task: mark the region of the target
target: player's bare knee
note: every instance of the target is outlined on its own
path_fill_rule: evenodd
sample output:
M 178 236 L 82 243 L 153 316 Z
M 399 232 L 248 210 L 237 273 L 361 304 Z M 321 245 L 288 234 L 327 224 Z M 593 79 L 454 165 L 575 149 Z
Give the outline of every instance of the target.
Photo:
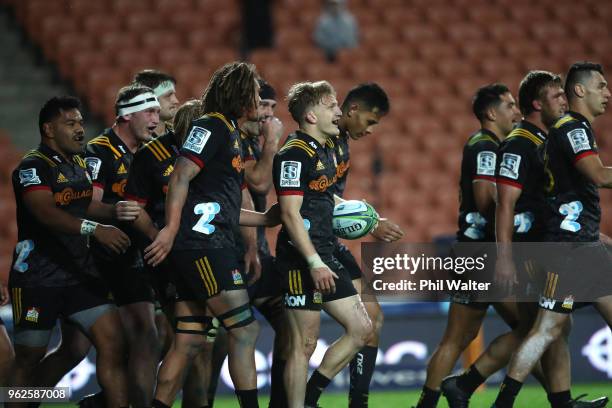
M 301 344 L 301 350 L 303 355 L 309 360 L 314 353 L 315 350 L 317 345 L 317 338 L 313 336 L 305 336 Z
M 246 347 L 249 346 L 254 346 L 258 337 L 260 328 L 259 329 L 259 324 L 255 319 L 245 326 L 235 327 L 228 330 L 228 334 L 233 340 Z

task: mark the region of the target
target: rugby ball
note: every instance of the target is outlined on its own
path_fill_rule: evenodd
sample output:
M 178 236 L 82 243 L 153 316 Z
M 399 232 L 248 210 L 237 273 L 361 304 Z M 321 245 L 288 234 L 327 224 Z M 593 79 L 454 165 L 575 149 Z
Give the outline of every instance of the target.
M 360 238 L 368 234 L 377 225 L 379 217 L 372 206 L 365 202 L 357 200 L 347 200 L 335 206 L 333 213 L 333 232 L 337 237 L 350 240 Z

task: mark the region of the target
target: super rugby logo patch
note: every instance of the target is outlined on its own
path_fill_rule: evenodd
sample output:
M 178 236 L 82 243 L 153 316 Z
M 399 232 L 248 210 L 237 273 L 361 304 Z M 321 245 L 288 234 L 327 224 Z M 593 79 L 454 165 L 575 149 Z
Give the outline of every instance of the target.
M 283 161 L 281 164 L 280 187 L 300 187 L 301 162 L 295 161 Z
M 586 131 L 583 129 L 576 129 L 566 133 L 572 147 L 574 153 L 578 153 L 578 152 L 591 149 L 590 143 Z
M 483 175 L 494 176 L 495 172 L 496 162 L 496 153 L 489 151 L 480 151 L 477 156 L 477 175 Z
M 520 155 L 509 153 L 504 153 L 503 155 L 499 173 L 501 176 L 517 180 L 519 176 L 519 171 L 521 159 Z
M 19 171 L 20 184 L 24 187 L 37 184 L 41 184 L 41 180 L 37 174 L 36 168 L 31 168 L 25 169 Z
M 92 179 L 97 180 L 101 166 L 102 162 L 99 158 L 93 157 L 86 157 L 85 160 L 86 166 L 88 171 L 91 175 Z
M 183 146 L 186 149 L 194 152 L 198 154 L 201 153 L 211 134 L 209 130 L 198 126 L 194 126 L 191 130 Z

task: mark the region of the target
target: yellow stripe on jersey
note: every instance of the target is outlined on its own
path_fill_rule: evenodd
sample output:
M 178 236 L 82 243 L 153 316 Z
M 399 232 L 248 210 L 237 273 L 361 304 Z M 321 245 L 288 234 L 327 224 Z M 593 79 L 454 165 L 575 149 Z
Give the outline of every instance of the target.
M 167 149 L 161 141 L 157 140 L 155 140 L 156 143 L 158 147 L 163 154 L 166 158 L 170 158 L 171 156 L 170 152 Z
M 531 141 L 536 145 L 540 145 L 543 144 L 543 141 L 532 133 L 526 130 L 521 128 L 517 128 L 512 131 L 508 137 L 508 139 L 515 137 L 522 137 L 527 139 Z
M 298 282 L 298 286 L 299 294 L 303 294 L 304 293 L 303 291 L 301 275 L 301 271 L 300 270 L 296 270 L 296 274 Z
M 301 140 L 297 139 L 293 139 L 285 144 L 280 150 L 280 151 L 284 151 L 289 149 L 290 148 L 294 147 L 299 148 L 305 151 L 309 156 L 309 157 L 313 157 L 315 155 L 315 151 L 305 142 Z
M 557 120 L 553 126 L 553 127 L 558 129 L 559 128 L 565 124 L 569 122 L 577 120 L 574 117 L 569 114 L 566 114 L 566 115 Z
M 203 258 L 206 265 L 206 269 L 213 285 L 214 293 L 217 293 L 218 289 L 218 285 L 214 276 L 213 273 L 210 263 L 207 257 L 205 257 Z
M 482 134 L 478 134 L 469 140 L 468 145 L 472 145 L 479 142 L 484 141 L 489 141 L 495 143 L 497 146 L 499 142 L 490 136 L 485 134 L 480 133 Z
M 215 112 L 211 112 L 213 113 L 208 113 L 204 116 L 208 116 L 217 118 L 223 121 L 229 129 L 232 133 L 235 129 L 233 125 L 227 120 L 223 114 Z
M 208 296 L 212 296 L 212 288 L 209 281 L 208 281 L 206 276 L 205 275 L 204 268 L 203 264 L 201 264 L 202 259 L 199 259 L 195 261 L 196 266 L 207 291 Z
M 44 160 L 52 167 L 56 167 L 56 163 L 45 155 L 37 150 L 32 150 L 28 152 L 27 152 L 23 158 L 23 159 L 36 157 Z
M 85 162 L 80 156 L 76 155 L 74 156 L 73 157 L 73 161 L 78 165 L 83 168 L 86 168 L 86 164 Z
M 169 153 L 162 143 L 157 140 L 154 140 L 144 145 L 152 151 L 155 156 L 158 160 L 158 161 L 162 161 L 167 159 L 171 157 Z
M 331 148 L 334 148 L 335 146 L 334 142 L 330 139 L 326 139 L 326 145 Z
M 146 143 L 145 146 L 146 148 L 150 150 L 158 161 L 163 161 L 163 159 L 158 149 L 155 148 L 153 143 L 155 142 L 153 141 Z
M 19 324 L 21 317 L 21 288 L 14 288 L 12 289 L 13 303 L 13 317 L 14 323 L 15 325 Z
M 122 155 L 110 142 L 109 138 L 106 136 L 101 135 L 91 140 L 88 144 L 92 144 L 101 145 L 107 147 L 112 151 L 116 158 L 117 159 L 118 159 L 123 156 Z

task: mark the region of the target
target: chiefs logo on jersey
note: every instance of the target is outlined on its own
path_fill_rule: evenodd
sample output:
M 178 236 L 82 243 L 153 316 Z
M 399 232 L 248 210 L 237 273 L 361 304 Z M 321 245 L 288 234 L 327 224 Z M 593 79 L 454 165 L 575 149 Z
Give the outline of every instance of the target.
M 124 179 L 120 181 L 112 184 L 112 190 L 113 192 L 121 197 L 124 197 L 125 190 L 127 181 L 127 179 Z
M 341 178 L 346 172 L 349 169 L 350 165 L 350 161 L 344 162 L 345 161 L 338 163 L 336 170 L 336 172 L 337 178 Z
M 232 160 L 232 166 L 237 172 L 241 172 L 244 168 L 244 164 L 242 160 L 240 155 L 236 155 Z
M 57 205 L 62 206 L 70 204 L 74 200 L 91 197 L 93 190 L 91 189 L 83 190 L 79 191 L 75 191 L 71 188 L 65 188 L 60 192 L 54 193 L 54 198 Z
M 322 175 L 317 179 L 310 182 L 308 186 L 311 190 L 319 192 L 323 192 L 325 191 L 337 181 L 337 175 L 336 175 L 330 180 L 326 175 Z

